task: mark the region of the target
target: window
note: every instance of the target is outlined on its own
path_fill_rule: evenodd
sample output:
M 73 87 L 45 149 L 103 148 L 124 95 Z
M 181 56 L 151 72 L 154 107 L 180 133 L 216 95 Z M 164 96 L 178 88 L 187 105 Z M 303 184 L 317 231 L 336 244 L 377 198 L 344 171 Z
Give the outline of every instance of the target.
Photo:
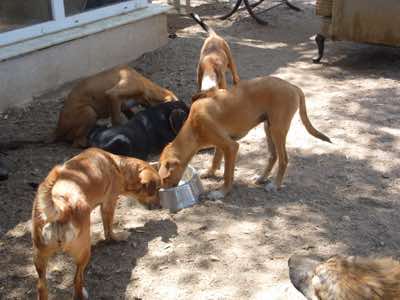
M 120 14 L 132 11 L 136 9 L 148 6 L 148 0 L 37 0 L 33 1 L 21 0 L 0 0 L 0 47 L 17 42 L 80 25 L 85 24 Z

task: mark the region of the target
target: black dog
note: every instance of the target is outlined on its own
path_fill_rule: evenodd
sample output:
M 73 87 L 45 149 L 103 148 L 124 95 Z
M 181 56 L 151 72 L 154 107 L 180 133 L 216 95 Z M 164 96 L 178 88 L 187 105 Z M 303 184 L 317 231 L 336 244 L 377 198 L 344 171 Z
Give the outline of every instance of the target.
M 181 101 L 173 101 L 160 104 L 146 109 L 137 113 L 126 123 L 120 126 L 109 128 L 102 126 L 95 127 L 89 134 L 89 145 L 93 147 L 97 147 L 115 154 L 134 157 L 144 160 L 148 158 L 149 154 L 159 154 L 165 146 L 175 138 L 187 117 L 190 110 L 185 103 Z

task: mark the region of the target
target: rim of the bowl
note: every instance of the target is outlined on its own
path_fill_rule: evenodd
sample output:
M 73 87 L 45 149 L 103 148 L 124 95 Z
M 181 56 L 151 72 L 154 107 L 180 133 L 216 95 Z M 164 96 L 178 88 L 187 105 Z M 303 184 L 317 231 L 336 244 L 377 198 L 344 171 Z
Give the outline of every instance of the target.
M 175 187 L 166 188 L 160 188 L 159 192 L 165 192 L 174 190 L 185 187 L 185 186 L 189 185 L 192 180 L 194 177 L 194 176 L 198 174 L 195 168 L 190 165 L 188 165 L 187 168 L 190 168 L 192 172 L 192 175 L 190 179 L 183 184 L 179 185 Z M 154 162 L 153 164 L 155 164 Z

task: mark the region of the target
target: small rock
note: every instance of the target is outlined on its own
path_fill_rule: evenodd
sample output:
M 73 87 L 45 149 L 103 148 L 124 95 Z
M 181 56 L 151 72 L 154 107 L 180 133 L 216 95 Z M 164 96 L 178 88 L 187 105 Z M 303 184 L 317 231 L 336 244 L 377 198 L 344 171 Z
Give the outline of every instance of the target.
M 385 243 L 383 241 L 381 241 L 379 242 L 380 246 L 383 246 L 381 247 L 385 246 Z
M 206 230 L 208 228 L 207 225 L 202 225 L 202 226 L 197 229 L 199 230 Z
M 160 266 L 159 269 L 161 271 L 169 268 L 167 267 L 169 266 L 164 265 L 166 266 Z
M 382 177 L 386 179 L 389 179 L 391 177 L 387 174 L 382 174 Z
M 305 246 L 301 248 L 304 250 L 309 250 L 315 248 L 315 246 L 309 245 L 305 245 Z
M 342 217 L 343 221 L 350 222 L 351 220 L 351 218 L 350 217 L 346 215 L 347 216 L 344 216 Z
M 217 257 L 213 255 L 211 255 L 210 258 L 211 261 L 216 261 L 214 262 L 219 261 L 221 260 Z

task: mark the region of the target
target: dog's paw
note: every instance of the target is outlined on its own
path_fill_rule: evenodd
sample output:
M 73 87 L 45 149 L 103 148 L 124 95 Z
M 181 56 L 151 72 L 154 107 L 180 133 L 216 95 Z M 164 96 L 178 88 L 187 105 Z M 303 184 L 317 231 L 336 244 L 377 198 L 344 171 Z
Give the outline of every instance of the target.
M 268 180 L 265 185 L 264 188 L 265 191 L 270 192 L 277 192 L 277 188 L 275 184 Z
M 89 295 L 85 287 L 83 287 L 82 290 L 82 294 L 85 300 L 88 300 L 89 299 Z
M 251 177 L 251 181 L 258 185 L 264 184 L 269 180 L 267 179 L 262 175 L 255 175 Z
M 212 170 L 206 170 L 208 171 L 204 171 L 199 174 L 200 178 L 203 179 L 213 178 L 216 177 L 215 172 L 210 171 Z
M 120 231 L 122 232 L 114 233 L 110 236 L 110 240 L 118 242 L 123 241 L 127 241 L 130 235 L 130 233 L 126 231 Z
M 89 295 L 85 287 L 82 287 L 82 290 L 81 295 L 79 295 L 75 294 L 73 299 L 76 300 L 87 300 L 89 299 Z
M 222 191 L 218 190 L 216 191 L 212 191 L 207 194 L 207 198 L 211 199 L 212 200 L 216 200 L 223 199 L 225 197 L 225 193 Z

